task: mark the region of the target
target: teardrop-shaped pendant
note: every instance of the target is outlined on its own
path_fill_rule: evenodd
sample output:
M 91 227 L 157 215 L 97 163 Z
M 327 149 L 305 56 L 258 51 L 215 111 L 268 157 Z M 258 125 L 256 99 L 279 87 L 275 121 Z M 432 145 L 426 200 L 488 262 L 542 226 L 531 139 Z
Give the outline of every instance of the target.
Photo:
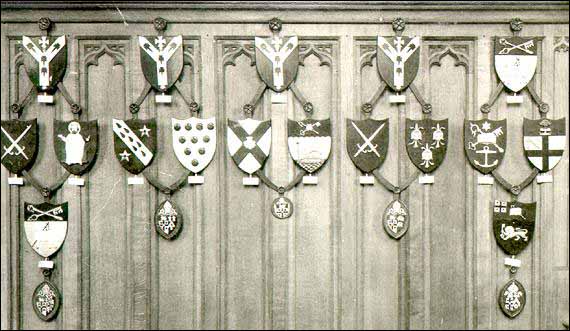
M 56 317 L 57 313 L 58 313 L 61 301 L 60 296 L 59 290 L 49 281 L 45 280 L 37 286 L 33 294 L 32 299 L 32 304 L 35 312 L 39 318 L 45 321 L 49 321 Z
M 292 215 L 293 211 L 293 204 L 290 199 L 287 198 L 283 196 L 280 196 L 273 201 L 271 211 L 274 216 L 275 217 L 279 219 L 284 219 L 288 218 Z
M 384 228 L 388 235 L 395 239 L 399 239 L 407 232 L 409 225 L 409 213 L 408 209 L 404 203 L 400 200 L 396 199 L 389 204 L 384 213 L 383 218 L 383 222 Z
M 161 203 L 155 213 L 155 226 L 157 233 L 165 239 L 171 240 L 175 238 L 180 231 L 182 226 L 183 220 L 182 214 L 178 211 L 174 204 L 170 200 L 166 200 Z
M 526 303 L 526 292 L 522 284 L 516 280 L 512 279 L 502 288 L 499 294 L 499 299 L 498 299 L 500 307 L 504 314 L 510 318 L 514 318 L 520 314 L 524 308 Z

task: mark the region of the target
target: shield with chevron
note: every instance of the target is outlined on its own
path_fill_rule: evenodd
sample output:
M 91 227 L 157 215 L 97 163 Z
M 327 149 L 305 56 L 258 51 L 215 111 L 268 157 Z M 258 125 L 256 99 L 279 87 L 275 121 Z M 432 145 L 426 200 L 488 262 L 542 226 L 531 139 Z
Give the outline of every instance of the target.
M 142 71 L 146 79 L 156 91 L 167 92 L 178 79 L 183 69 L 183 43 L 182 36 L 169 37 L 159 36 L 139 36 L 140 55 Z
M 417 74 L 419 67 L 419 59 L 420 37 L 410 37 L 400 36 L 384 37 L 378 36 L 377 47 L 377 67 L 380 75 L 385 82 L 392 89 L 398 92 L 404 90 L 410 85 Z
M 270 153 L 271 141 L 271 121 L 261 121 L 249 119 L 237 121 L 228 120 L 227 137 L 228 150 L 232 158 L 239 168 L 250 175 L 262 168 Z
M 259 75 L 266 85 L 275 92 L 281 92 L 287 89 L 294 80 L 297 74 L 299 63 L 299 57 L 298 36 L 291 36 L 285 37 L 275 36 L 265 38 L 259 37 L 255 37 L 256 67 Z
M 30 79 L 39 91 L 46 92 L 53 91 L 58 83 L 63 79 L 67 65 L 67 45 L 65 36 L 54 37 L 48 36 L 40 36 L 32 37 L 22 36 L 22 46 L 24 50 L 24 66 Z

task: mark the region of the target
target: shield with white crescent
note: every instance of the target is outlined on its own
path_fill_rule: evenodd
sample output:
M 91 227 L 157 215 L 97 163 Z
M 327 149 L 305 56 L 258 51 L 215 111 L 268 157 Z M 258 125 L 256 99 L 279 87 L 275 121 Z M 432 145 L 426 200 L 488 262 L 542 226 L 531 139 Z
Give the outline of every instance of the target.
M 472 166 L 483 174 L 489 174 L 499 166 L 505 154 L 507 138 L 507 123 L 506 119 L 497 121 L 486 119 L 480 120 L 465 120 L 464 125 L 464 148 L 468 159 Z
M 70 173 L 78 176 L 86 172 L 93 164 L 97 155 L 98 141 L 98 126 L 96 120 L 90 121 L 79 121 L 75 120 L 67 121 L 62 121 L 54 120 L 54 145 L 55 153 L 61 165 Z
M 203 119 L 192 117 L 185 120 L 172 119 L 173 148 L 177 158 L 183 166 L 195 174 L 201 172 L 211 161 L 215 153 L 216 147 L 216 128 L 215 117 L 207 119 Z
M 516 93 L 523 89 L 532 79 L 535 73 L 538 61 L 537 52 L 537 48 L 538 38 L 534 38 L 513 36 L 507 37 L 496 37 L 494 50 L 495 56 L 495 68 L 499 78 L 509 90 Z
M 56 253 L 62 245 L 66 237 L 68 222 L 68 203 L 58 204 L 51 204 L 46 202 L 38 204 L 31 204 L 26 202 L 24 205 L 24 228 L 27 240 L 36 253 L 45 258 L 48 258 Z
M 155 118 L 146 120 L 136 119 L 125 120 L 113 119 L 114 145 L 115 154 L 123 168 L 133 174 L 138 174 L 148 167 L 152 161 L 156 152 L 157 138 L 157 127 Z
M 142 71 L 147 81 L 156 91 L 167 92 L 179 78 L 182 72 L 183 66 L 183 41 L 182 36 L 169 37 L 159 36 L 139 36 L 140 55 Z
M 566 144 L 566 132 L 565 118 L 555 120 L 545 119 L 533 120 L 524 118 L 523 125 L 523 143 L 525 154 L 531 165 L 535 167 L 541 172 L 546 172 L 554 168 L 562 158 Z
M 406 149 L 409 157 L 413 164 L 420 170 L 425 173 L 430 173 L 436 170 L 442 163 L 446 154 L 448 142 L 448 120 L 435 120 L 431 119 L 413 120 L 406 118 Z
M 384 37 L 378 36 L 377 43 L 377 67 L 380 75 L 387 85 L 393 90 L 398 92 L 407 88 L 412 82 L 417 74 L 419 67 L 419 58 L 420 38 L 416 36 L 413 37 L 399 36 Z
M 288 145 L 291 156 L 298 165 L 309 173 L 312 173 L 319 169 L 326 161 L 330 154 L 332 141 L 331 134 L 331 124 L 330 119 L 322 120 L 305 119 L 300 121 L 288 120 Z
M 387 155 L 389 138 L 389 126 L 388 119 L 381 120 L 367 119 L 358 121 L 347 119 L 347 134 L 346 139 L 347 147 L 347 151 L 351 160 L 359 169 L 365 173 L 369 173 L 381 166 L 385 160 Z
M 493 227 L 495 238 L 499 246 L 509 255 L 518 255 L 523 249 L 527 247 L 531 240 L 533 235 L 535 226 L 536 202 L 532 203 L 523 203 L 516 201 L 510 202 L 495 200 L 493 210 Z
M 37 119 L 27 121 L 19 120 L 11 120 L 1 121 L 1 162 L 11 173 L 18 174 L 32 166 L 37 155 L 38 135 L 38 130 Z
M 67 45 L 65 36 L 54 37 L 50 36 L 38 36 L 32 37 L 22 36 L 22 46 L 24 49 L 24 66 L 30 79 L 39 91 L 46 92 L 53 91 L 58 83 L 62 81 L 67 67 Z
M 266 85 L 275 92 L 281 92 L 287 89 L 294 80 L 298 72 L 299 60 L 298 36 L 291 36 L 283 37 L 275 36 L 273 37 L 255 37 L 256 67 L 259 75 Z
M 228 120 L 227 137 L 228 150 L 233 160 L 239 168 L 250 175 L 262 168 L 270 153 L 271 141 L 271 121 L 261 121 L 249 119 L 237 121 Z

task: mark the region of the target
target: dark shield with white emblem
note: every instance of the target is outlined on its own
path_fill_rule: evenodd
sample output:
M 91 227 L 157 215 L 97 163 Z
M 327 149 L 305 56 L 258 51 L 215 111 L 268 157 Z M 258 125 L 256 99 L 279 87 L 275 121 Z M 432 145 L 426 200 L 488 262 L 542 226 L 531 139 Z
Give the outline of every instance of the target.
M 227 137 L 228 150 L 234 161 L 239 168 L 248 174 L 252 174 L 262 168 L 270 153 L 271 141 L 271 121 L 259 121 L 251 119 L 244 119 L 246 120 L 234 121 L 228 120 Z
M 381 166 L 385 160 L 387 155 L 389 138 L 389 124 L 388 119 L 380 120 L 369 119 L 358 121 L 347 119 L 347 135 L 346 139 L 348 156 L 358 168 L 365 173 L 369 173 Z
M 507 138 L 507 120 L 493 121 L 486 118 L 481 120 L 465 120 L 464 127 L 464 148 L 468 159 L 472 166 L 482 173 L 487 174 L 491 172 L 499 166 L 505 154 Z
M 38 130 L 37 119 L 27 121 L 11 120 L 1 121 L 1 163 L 12 173 L 18 174 L 32 166 L 37 155 L 38 135 Z
M 537 52 L 537 38 L 533 38 L 514 36 L 506 37 L 495 37 L 495 68 L 498 76 L 505 86 L 513 92 L 517 92 L 523 89 L 532 79 L 535 73 L 538 61 Z
M 155 213 L 155 227 L 158 234 L 165 239 L 171 240 L 175 238 L 179 233 L 182 227 L 183 223 L 183 218 L 182 214 L 179 210 L 174 204 L 171 200 L 166 200 L 161 203 Z
M 27 240 L 36 253 L 45 258 L 48 258 L 57 252 L 62 245 L 66 237 L 68 222 L 68 203 L 58 204 L 52 204 L 45 202 L 40 204 L 36 204 L 24 203 L 24 228 Z
M 201 172 L 211 161 L 215 153 L 216 147 L 216 125 L 215 117 L 207 119 L 203 119 L 192 117 L 185 120 L 172 119 L 173 148 L 177 158 L 183 166 L 195 174 Z
M 416 120 L 406 119 L 406 149 L 409 157 L 413 164 L 420 170 L 425 173 L 430 173 L 436 170 L 442 163 L 446 154 L 448 142 L 448 120 L 436 120 L 428 119 Z
M 401 91 L 407 88 L 412 82 L 417 74 L 419 67 L 420 41 L 420 37 L 411 37 L 399 36 L 383 37 L 379 36 L 377 43 L 377 67 L 380 75 L 387 85 L 395 91 Z
M 32 82 L 37 88 L 40 91 L 46 92 L 53 91 L 58 83 L 62 81 L 67 67 L 67 51 L 66 36 L 61 36 L 57 37 L 53 36 L 38 36 L 32 37 L 22 36 L 22 43 L 24 58 L 24 66 L 29 77 Z
M 514 318 L 520 314 L 523 310 L 525 306 L 526 302 L 526 292 L 522 284 L 514 279 L 510 279 L 507 283 L 500 291 L 499 294 L 498 302 L 501 309 L 506 316 L 510 318 Z
M 495 200 L 493 210 L 493 227 L 495 238 L 500 247 L 509 255 L 517 255 L 528 246 L 533 236 L 535 224 L 536 203 L 507 202 L 505 201 Z
M 255 37 L 256 68 L 260 77 L 269 88 L 276 92 L 281 92 L 287 89 L 294 80 L 298 72 L 299 60 L 298 36 L 289 36 L 283 37 L 275 36 L 273 37 Z
M 155 119 L 141 120 L 138 119 L 124 120 L 113 119 L 114 145 L 115 154 L 123 168 L 135 175 L 140 173 L 151 163 L 156 152 L 157 138 L 157 127 Z
M 547 119 L 531 120 L 524 117 L 523 128 L 523 137 L 525 154 L 531 165 L 535 167 L 542 172 L 546 172 L 554 168 L 562 158 L 566 144 L 566 131 L 565 118 L 554 120 Z
M 168 91 L 179 78 L 182 72 L 183 66 L 183 43 L 182 36 L 169 37 L 159 36 L 139 36 L 140 55 L 142 71 L 146 79 L 155 90 L 164 92 Z
M 62 121 L 54 120 L 54 147 L 56 155 L 61 165 L 70 173 L 76 175 L 80 175 L 88 171 L 94 162 L 97 154 L 98 144 L 98 125 L 96 120 L 90 121 Z
M 291 156 L 298 165 L 309 173 L 312 173 L 319 169 L 326 161 L 330 155 L 332 139 L 331 136 L 331 124 L 330 119 L 322 120 L 305 119 L 300 121 L 288 120 L 288 145 Z

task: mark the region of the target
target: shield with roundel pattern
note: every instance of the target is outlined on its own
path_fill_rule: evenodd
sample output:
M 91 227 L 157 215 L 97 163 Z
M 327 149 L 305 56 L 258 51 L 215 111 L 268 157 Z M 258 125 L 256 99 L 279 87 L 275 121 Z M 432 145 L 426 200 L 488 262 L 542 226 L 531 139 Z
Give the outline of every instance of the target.
M 542 172 L 546 172 L 554 168 L 562 158 L 566 144 L 566 132 L 565 118 L 554 120 L 547 119 L 531 120 L 524 117 L 523 126 L 523 143 L 525 154 L 531 165 L 535 167 Z
M 255 37 L 256 67 L 259 75 L 266 85 L 275 92 L 281 92 L 287 89 L 294 80 L 297 74 L 299 63 L 299 57 L 298 36 L 287 36 L 283 37 L 277 36 L 273 37 Z
M 362 172 L 369 173 L 381 166 L 385 160 L 387 155 L 389 138 L 389 124 L 388 119 L 380 120 L 368 119 L 358 121 L 347 119 L 347 134 L 346 139 L 347 147 L 347 151 L 352 161 Z
M 114 145 L 115 154 L 123 168 L 135 175 L 141 172 L 150 165 L 156 152 L 157 138 L 157 127 L 155 118 L 146 120 L 136 119 L 125 120 L 113 119 Z
M 495 121 L 486 119 L 480 120 L 465 120 L 464 125 L 464 148 L 468 159 L 472 166 L 483 174 L 488 174 L 498 167 L 502 160 L 505 154 L 507 138 L 507 124 L 506 120 Z
M 239 168 L 250 175 L 262 168 L 270 153 L 271 141 L 271 121 L 261 121 L 249 119 L 237 121 L 228 120 L 227 137 L 228 150 L 232 158 Z
M 22 46 L 24 50 L 24 66 L 29 77 L 38 90 L 44 92 L 53 91 L 58 83 L 62 81 L 67 67 L 67 45 L 65 36 L 54 37 L 50 36 L 38 36 L 32 37 L 22 36 Z
M 70 173 L 78 176 L 86 172 L 93 164 L 97 155 L 98 141 L 98 126 L 96 120 L 90 121 L 62 121 L 54 120 L 54 145 L 55 153 L 61 165 Z
M 523 203 L 516 201 L 510 202 L 495 200 L 493 210 L 493 227 L 495 238 L 500 247 L 509 255 L 518 255 L 522 250 L 528 246 L 533 235 L 535 225 L 536 203 Z
M 406 149 L 410 159 L 418 169 L 425 173 L 431 173 L 441 165 L 445 157 L 448 144 L 448 120 L 435 120 L 431 119 L 413 120 L 406 118 Z
M 291 156 L 298 165 L 309 173 L 312 173 L 319 169 L 326 161 L 330 155 L 332 139 L 331 136 L 331 124 L 330 119 L 322 120 L 305 119 L 300 121 L 288 120 L 288 145 Z
M 68 203 L 58 204 L 51 204 L 46 202 L 38 204 L 31 204 L 26 202 L 24 205 L 24 228 L 27 240 L 36 253 L 45 258 L 48 258 L 56 253 L 62 245 L 66 237 L 68 222 Z
M 419 67 L 419 59 L 420 37 L 414 37 L 398 36 L 384 37 L 378 36 L 377 45 L 377 67 L 380 75 L 387 85 L 395 91 L 401 91 L 407 88 L 412 82 L 417 74 Z
M 179 78 L 182 72 L 183 66 L 183 41 L 182 36 L 169 37 L 159 36 L 139 36 L 140 55 L 142 71 L 146 79 L 155 90 L 164 92 L 168 91 Z
M 32 166 L 37 155 L 38 135 L 38 130 L 37 119 L 27 121 L 19 120 L 11 120 L 1 121 L 1 162 L 11 173 L 18 174 Z
M 176 156 L 182 165 L 193 173 L 199 173 L 210 163 L 215 153 L 216 147 L 216 128 L 215 117 L 207 119 L 203 119 L 192 117 L 185 120 L 172 119 L 173 148 Z
M 518 92 L 524 88 L 532 79 L 535 73 L 538 61 L 537 52 L 537 48 L 538 38 L 533 38 L 513 36 L 507 37 L 495 37 L 495 45 L 494 49 L 495 55 L 495 68 L 499 78 L 510 91 L 514 92 Z

